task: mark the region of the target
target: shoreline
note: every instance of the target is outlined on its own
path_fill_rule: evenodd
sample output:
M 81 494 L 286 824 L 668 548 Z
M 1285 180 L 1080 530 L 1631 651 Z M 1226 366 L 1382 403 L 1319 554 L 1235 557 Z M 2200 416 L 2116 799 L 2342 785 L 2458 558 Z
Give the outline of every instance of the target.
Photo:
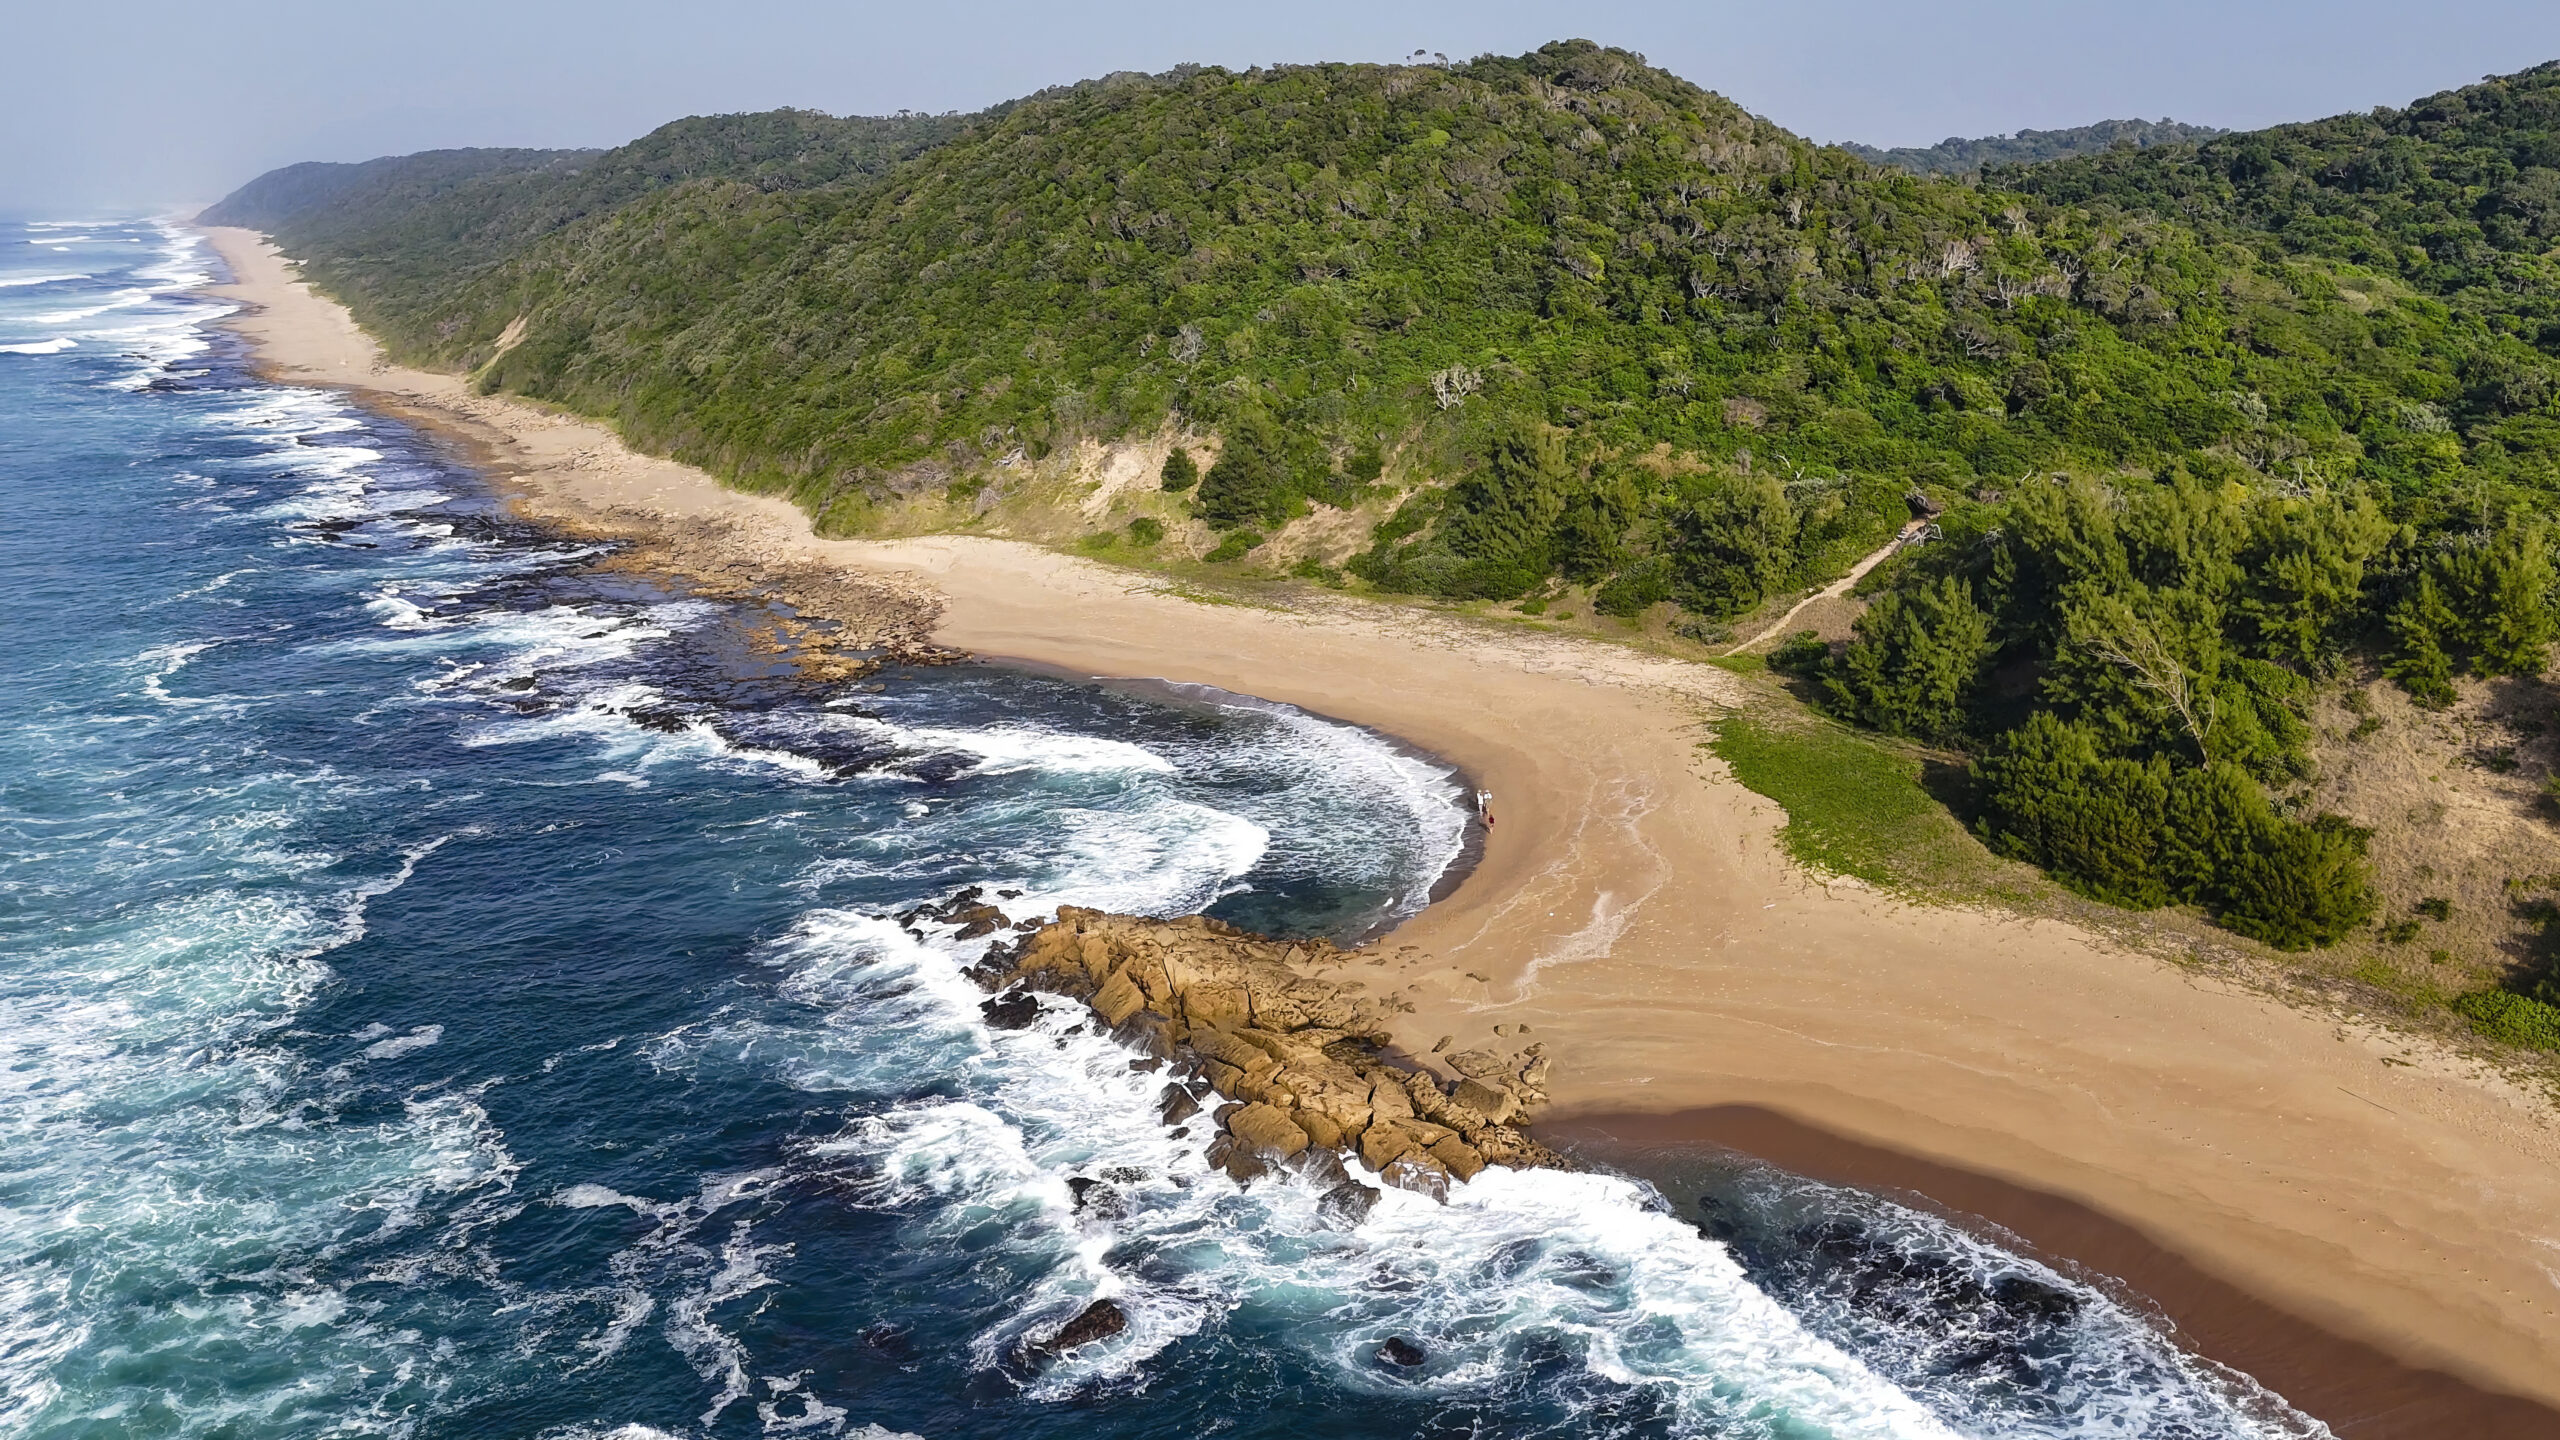
M 1541 1121 L 1538 1133 L 1576 1158 L 1596 1161 L 1660 1186 L 1676 1206 L 1688 1198 L 1661 1184 L 1666 1162 L 1703 1148 L 1742 1154 L 1811 1180 L 1876 1193 L 1948 1219 L 2009 1249 L 2063 1268 L 2091 1272 L 2170 1319 L 2183 1346 L 2257 1382 L 2344 1436 L 2388 1440 L 2460 1435 L 2469 1440 L 2538 1440 L 2560 1432 L 2560 1413 L 2528 1399 L 2487 1389 L 2301 1320 L 2194 1264 L 2134 1227 L 2065 1196 L 1835 1134 L 1768 1109 L 1728 1106 L 1671 1113 L 1580 1114 Z
M 1009 655 L 976 654 L 971 657 L 977 663 L 1014 669 L 1046 677 L 1198 703 L 1205 697 L 1191 692 L 1208 691 L 1227 699 L 1279 704 L 1262 697 L 1202 683 L 1133 676 L 1103 677 L 1065 666 Z M 1415 915 L 1453 894 L 1473 873 L 1481 861 L 1488 830 L 1481 811 L 1470 803 L 1466 806 L 1458 850 L 1435 877 L 1419 910 L 1371 925 L 1354 936 L 1335 936 L 1333 942 L 1347 950 L 1368 946 L 1394 932 Z M 1449 770 L 1449 779 L 1471 798 L 1477 791 L 1476 777 L 1460 765 L 1392 734 L 1303 707 L 1288 707 L 1315 720 L 1358 728 L 1404 757 Z
M 216 290 L 255 308 L 229 318 L 278 381 L 348 387 L 369 403 L 467 439 L 532 516 L 677 551 L 672 569 L 759 585 L 773 576 L 831 575 L 853 592 L 925 608 L 935 641 L 1084 675 L 1207 684 L 1361 725 L 1432 753 L 1494 792 L 1501 821 L 1456 889 L 1375 943 L 1374 984 L 1412 1008 L 1396 1025 L 1407 1052 L 1426 1055 L 1436 1035 L 1482 1044 L 1495 1023 L 1531 1027 L 1558 1060 L 1544 1134 L 1591 1117 L 1757 1107 L 1822 1134 L 1970 1176 L 2080 1206 L 2224 1288 L 2155 1298 L 2190 1338 L 2285 1322 L 2448 1380 L 2426 1415 L 2323 1418 L 2350 1435 L 2449 1433 L 2464 1394 L 2526 1396 L 2559 1432 L 2560 1344 L 2560 1135 L 2548 1105 L 2479 1067 L 2382 1030 L 2290 1008 L 2060 924 L 1961 909 L 1926 909 L 1791 869 L 1770 838 L 1783 817 L 1698 748 L 1706 724 L 1740 695 L 1724 672 L 1610 647 L 1335 596 L 1307 596 L 1291 610 L 1190 604 L 1150 577 L 1000 540 L 951 535 L 893 542 L 818 541 L 786 502 L 726 490 L 688 466 L 631 454 L 602 426 L 468 390 L 459 377 L 389 367 L 342 309 L 309 293 L 255 236 L 210 231 L 240 283 Z M 2353 1396 L 2359 1364 L 2329 1353 L 2296 1379 L 2301 1392 Z

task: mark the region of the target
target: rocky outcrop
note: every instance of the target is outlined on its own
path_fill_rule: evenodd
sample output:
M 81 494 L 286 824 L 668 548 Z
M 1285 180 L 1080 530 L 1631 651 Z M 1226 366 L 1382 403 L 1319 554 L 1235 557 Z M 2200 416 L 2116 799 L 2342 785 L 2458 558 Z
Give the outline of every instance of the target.
M 1445 1199 L 1449 1184 L 1471 1180 L 1488 1165 L 1554 1165 L 1562 1162 L 1521 1128 L 1545 1099 L 1543 1046 L 1531 1045 L 1515 1055 L 1473 1049 L 1444 1057 L 1458 1078 L 1453 1087 L 1431 1071 L 1391 1062 L 1387 1009 L 1357 986 L 1305 973 L 1340 952 L 1324 941 L 1286 942 L 1258 937 L 1206 917 L 1154 920 L 1065 907 L 1055 922 L 992 949 L 971 973 L 997 996 L 986 1004 L 991 1024 L 1012 1020 L 1033 989 L 1078 998 L 1121 1040 L 1171 1065 L 1180 1080 L 1163 1090 L 1159 1114 L 1168 1127 L 1192 1123 L 1211 1093 L 1225 1101 L 1214 1108 L 1208 1158 L 1242 1183 L 1285 1168 L 1325 1184 L 1328 1213 L 1358 1218 L 1376 1195 L 1345 1172 L 1340 1155 L 1352 1153 L 1388 1183 Z
M 1036 1369 L 1083 1346 L 1117 1335 L 1126 1329 L 1128 1323 L 1126 1313 L 1113 1300 L 1103 1299 L 1093 1302 L 1045 1340 L 1024 1343 L 1015 1354 L 1016 1363 L 1028 1369 Z

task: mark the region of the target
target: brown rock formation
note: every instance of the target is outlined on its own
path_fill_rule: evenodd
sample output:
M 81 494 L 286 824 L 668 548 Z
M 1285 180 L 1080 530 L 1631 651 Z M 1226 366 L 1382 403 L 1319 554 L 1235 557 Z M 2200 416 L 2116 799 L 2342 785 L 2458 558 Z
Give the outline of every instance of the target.
M 1176 1073 L 1197 1075 L 1230 1103 L 1219 1106 L 1208 1158 L 1245 1182 L 1280 1166 L 1315 1176 L 1319 1158 L 1339 1180 L 1328 1194 L 1328 1211 L 1362 1215 L 1368 1190 L 1343 1174 L 1338 1152 L 1350 1151 L 1392 1184 L 1445 1198 L 1447 1184 L 1471 1179 L 1489 1164 L 1524 1166 L 1563 1163 L 1522 1129 L 1527 1114 L 1543 1103 L 1544 1047 L 1533 1045 L 1516 1057 L 1475 1049 L 1446 1057 L 1462 1078 L 1453 1094 L 1433 1073 L 1389 1063 L 1386 1008 L 1352 984 L 1314 978 L 1297 968 L 1335 955 L 1330 943 L 1266 940 L 1204 917 L 1154 920 L 1066 907 L 1054 923 L 990 952 L 972 972 L 986 988 L 1015 997 L 1034 989 L 1081 998 L 1122 1041 L 1174 1062 Z M 1160 1113 L 1169 1126 L 1198 1114 L 1197 1103 L 1178 1086 L 1167 1086 Z M 991 1016 L 1009 1003 L 990 1001 Z

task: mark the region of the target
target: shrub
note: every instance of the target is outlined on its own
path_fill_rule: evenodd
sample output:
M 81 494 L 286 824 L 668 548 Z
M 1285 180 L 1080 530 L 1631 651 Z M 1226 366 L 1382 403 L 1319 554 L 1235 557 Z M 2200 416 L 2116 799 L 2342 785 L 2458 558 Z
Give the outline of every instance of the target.
M 1770 668 L 1785 673 L 1807 676 L 1819 675 L 1830 657 L 1830 646 L 1814 630 L 1804 630 L 1795 633 L 1771 652 L 1767 662 Z
M 1673 591 L 1685 607 L 1720 618 L 1750 610 L 1794 570 L 1799 518 L 1777 478 L 1764 474 L 1728 479 L 1709 487 L 1702 496 L 1674 511 L 1671 521 L 1677 570 Z
M 1204 556 L 1206 563 L 1225 563 L 1240 559 L 1251 550 L 1263 544 L 1265 536 L 1251 530 L 1237 530 L 1224 537 L 1221 542 Z
M 2507 991 L 2493 990 L 2463 995 L 2452 1002 L 2452 1008 L 2470 1020 L 2479 1032 L 2505 1042 L 2543 1050 L 2560 1051 L 2560 1007 Z
M 1130 521 L 1126 529 L 1133 544 L 1150 547 L 1162 542 L 1165 532 L 1162 523 L 1154 517 L 1140 516 Z
M 2040 711 L 1979 764 L 1977 771 L 1985 803 L 1984 836 L 1996 849 L 2045 867 L 2071 887 L 2102 901 L 2146 909 L 2167 902 L 2171 893 L 2160 871 L 2160 843 L 2169 790 L 2167 765 L 2162 761 L 2143 763 L 2100 755 L 2090 731 Z
M 1204 517 L 1215 527 L 1228 530 L 1255 522 L 1282 524 L 1297 498 L 1285 473 L 1282 441 L 1267 421 L 1251 416 L 1231 426 L 1226 447 L 1201 480 L 1198 495 Z
M 1664 557 L 1656 556 L 1641 560 L 1623 570 L 1595 593 L 1592 607 L 1599 613 L 1621 618 L 1631 618 L 1653 605 L 1671 597 L 1672 589 L 1671 564 Z
M 2396 643 L 2396 653 L 2385 669 L 2423 708 L 2441 709 L 2451 705 L 2456 697 L 2452 686 L 2453 664 L 2446 648 L 2446 636 L 2459 622 L 2445 601 L 2432 576 L 2422 574 L 2413 592 L 2388 614 L 2387 625 Z
M 2211 894 L 2218 880 L 2278 822 L 2258 785 L 2243 771 L 2227 762 L 2216 762 L 2176 775 L 2171 782 L 2162 843 L 2162 871 L 2173 892 L 2191 899 Z
M 2474 673 L 2483 676 L 2540 676 L 2547 668 L 2556 628 L 2551 601 L 2557 584 L 2547 533 L 2541 525 L 2513 519 L 2495 539 L 2477 550 L 2448 552 L 2441 564 L 2461 599 Z
M 2369 833 L 2336 816 L 2323 816 L 2311 824 L 2280 822 L 2261 832 L 2255 845 L 2238 855 L 2216 880 L 2211 897 L 2217 904 L 2218 918 L 2227 928 L 2285 950 L 2299 950 L 2332 944 L 2371 918 L 2374 902 L 2364 866 Z
M 2413 908 L 2415 913 L 2439 922 L 2449 921 L 2452 911 L 2452 905 L 2449 899 L 2441 897 L 2428 897 L 2417 902 Z
M 2089 729 L 2038 711 L 1976 767 L 1984 808 L 1981 833 L 2002 852 L 2044 866 L 2074 889 L 2109 903 L 2144 909 L 2176 898 L 2206 905 L 2227 928 L 2288 950 L 2332 944 L 2371 917 L 2375 905 L 2364 860 L 2368 833 L 2330 815 L 2306 825 L 2277 816 L 2253 779 L 2225 761 L 2174 774 L 2161 756 L 2142 761 L 2103 754 Z
M 1928 587 L 1883 595 L 1856 621 L 1854 637 L 1831 670 L 1826 688 L 1836 709 L 1887 733 L 1934 739 L 1952 738 L 1964 728 L 1967 709 L 1993 654 L 1989 616 L 1974 605 L 1968 587 L 1951 575 Z
M 1171 492 L 1188 491 L 1199 481 L 1200 473 L 1196 462 L 1187 449 L 1177 446 L 1171 449 L 1160 471 L 1162 489 Z

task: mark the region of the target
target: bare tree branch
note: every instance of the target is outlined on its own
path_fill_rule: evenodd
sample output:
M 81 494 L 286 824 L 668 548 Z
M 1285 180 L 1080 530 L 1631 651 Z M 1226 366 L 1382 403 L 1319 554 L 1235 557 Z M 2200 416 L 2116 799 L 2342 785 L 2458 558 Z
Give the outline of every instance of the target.
M 2100 659 L 2127 671 L 2136 686 L 2157 696 L 2175 715 L 2201 752 L 2217 720 L 2217 711 L 2212 696 L 2206 694 L 2156 630 L 2119 597 L 2109 596 L 2075 610 L 2067 622 L 2071 640 Z

